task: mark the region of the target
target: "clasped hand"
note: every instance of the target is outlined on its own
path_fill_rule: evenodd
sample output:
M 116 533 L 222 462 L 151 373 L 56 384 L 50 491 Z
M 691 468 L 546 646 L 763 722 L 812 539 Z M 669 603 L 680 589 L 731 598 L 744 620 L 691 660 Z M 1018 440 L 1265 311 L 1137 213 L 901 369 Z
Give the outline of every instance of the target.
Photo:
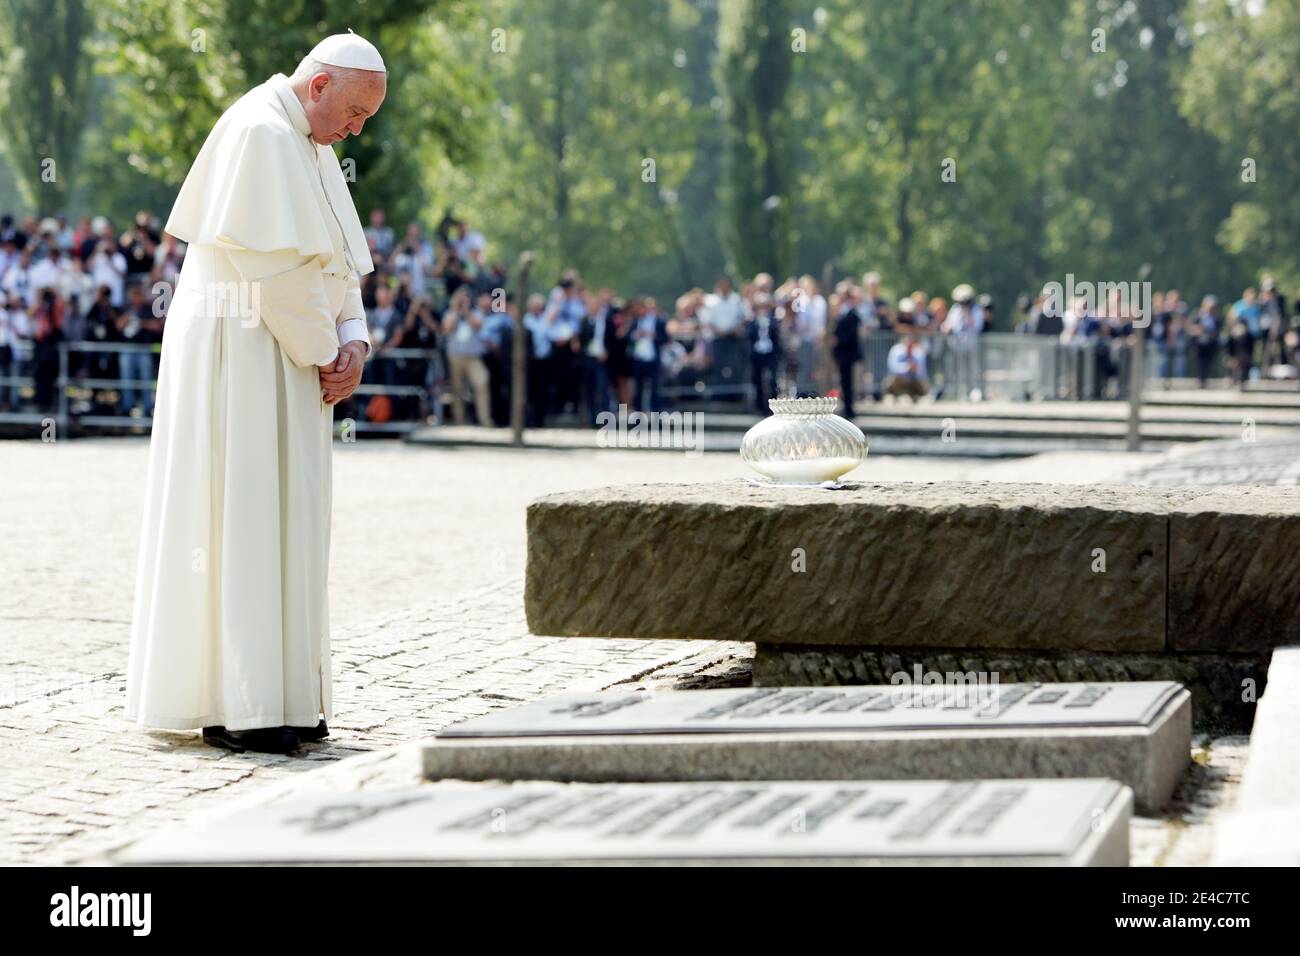
M 319 374 L 323 400 L 326 404 L 333 405 L 349 397 L 359 385 L 363 373 L 366 350 L 366 346 L 360 340 L 341 345 L 337 358 L 332 365 L 320 367 Z

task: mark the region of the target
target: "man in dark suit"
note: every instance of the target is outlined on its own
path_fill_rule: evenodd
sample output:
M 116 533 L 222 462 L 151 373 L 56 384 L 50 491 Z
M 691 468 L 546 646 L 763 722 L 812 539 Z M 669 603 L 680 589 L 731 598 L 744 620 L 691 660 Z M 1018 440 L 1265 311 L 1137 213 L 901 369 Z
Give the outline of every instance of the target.
M 601 290 L 598 306 L 594 315 L 583 317 L 578 336 L 578 359 L 583 391 L 583 402 L 589 422 L 594 428 L 599 413 L 609 409 L 609 358 L 614 348 L 615 328 L 612 290 L 606 288 Z
M 783 353 L 779 320 L 775 317 L 772 297 L 767 292 L 760 292 L 755 295 L 753 304 L 754 314 L 746 323 L 746 331 L 749 343 L 751 372 L 758 412 L 762 415 L 772 414 L 767 401 L 776 396 L 778 367 Z
M 658 392 L 661 367 L 660 350 L 668 341 L 666 320 L 659 314 L 653 299 L 634 300 L 630 307 L 633 318 L 629 349 L 634 377 L 637 409 L 644 412 L 656 412 L 660 410 Z
M 834 326 L 834 342 L 832 352 L 838 368 L 845 417 L 851 420 L 854 416 L 853 400 L 854 396 L 854 366 L 862 357 L 860 337 L 861 319 L 858 309 L 860 294 L 857 287 L 850 285 L 844 289 Z

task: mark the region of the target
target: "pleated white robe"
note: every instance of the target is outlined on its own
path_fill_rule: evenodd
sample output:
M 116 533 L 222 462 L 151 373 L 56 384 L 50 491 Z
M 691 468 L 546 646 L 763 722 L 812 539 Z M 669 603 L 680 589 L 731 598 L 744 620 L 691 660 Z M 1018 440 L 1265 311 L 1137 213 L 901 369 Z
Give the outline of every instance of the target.
M 339 353 L 338 324 L 364 315 L 355 271 L 373 268 L 333 151 L 306 141 L 306 116 L 281 75 L 242 98 L 219 121 L 186 180 L 166 229 L 191 243 L 166 319 L 151 442 L 127 678 L 126 717 L 148 726 L 178 730 L 221 724 L 232 730 L 284 725 L 311 726 L 332 716 L 327 581 L 330 545 L 332 410 L 322 399 L 318 371 Z

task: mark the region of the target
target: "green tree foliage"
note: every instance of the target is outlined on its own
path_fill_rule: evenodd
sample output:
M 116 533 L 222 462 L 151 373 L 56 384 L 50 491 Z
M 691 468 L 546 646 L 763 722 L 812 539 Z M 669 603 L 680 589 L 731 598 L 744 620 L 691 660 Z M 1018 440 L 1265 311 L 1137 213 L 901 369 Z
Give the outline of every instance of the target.
M 82 47 L 93 28 L 93 17 L 83 0 L 0 0 L 0 125 L 4 149 L 24 200 L 38 213 L 51 213 L 65 210 L 75 182 L 80 159 L 92 67 Z
M 461 66 L 454 51 L 436 44 L 436 21 L 465 18 L 467 5 L 460 0 L 391 0 L 361 4 L 348 0 L 111 0 L 106 5 L 107 34 L 100 49 L 118 83 L 131 121 L 114 139 L 115 150 L 135 169 L 177 188 L 219 114 L 245 91 L 278 71 L 289 74 L 322 36 L 350 28 L 374 41 L 384 54 L 391 78 L 385 107 L 368 123 L 362 137 L 347 139 L 340 148 L 341 158 L 355 162 L 353 194 L 360 208 L 383 206 L 398 220 L 415 216 L 425 204 L 423 165 L 440 155 L 457 164 L 472 156 L 483 124 L 473 108 L 483 97 L 472 74 Z
M 1189 295 L 1236 292 L 1266 267 L 1286 282 L 1300 281 L 1300 151 L 1292 148 L 1300 121 L 1300 6 L 1293 0 L 1035 0 L 642 0 L 276 0 L 101 0 L 95 36 L 75 0 L 0 0 L 0 73 L 7 81 L 0 131 L 25 201 L 44 210 L 75 208 L 124 218 L 140 205 L 164 211 L 215 119 L 239 94 L 274 71 L 288 72 L 321 36 L 351 27 L 377 41 L 391 68 L 389 100 L 361 137 L 340 148 L 356 165 L 355 198 L 362 214 L 382 205 L 396 229 L 417 216 L 430 226 L 450 210 L 487 235 L 493 259 L 535 249 L 539 283 L 574 265 L 594 284 L 664 296 L 711 281 L 725 264 L 740 273 L 884 274 L 887 292 L 946 292 L 962 281 L 993 293 L 1002 305 L 1050 280 L 1118 281 L 1143 277 Z M 59 193 L 39 183 L 38 156 L 59 159 Z M 84 124 L 86 161 L 74 162 Z M 33 22 L 64 24 L 57 30 L 30 30 Z
M 701 114 L 686 92 L 689 43 L 698 13 L 683 0 L 651 0 L 631 6 L 616 0 L 502 0 L 484 5 L 480 19 L 460 36 L 458 46 L 491 84 L 495 96 L 481 162 L 469 169 L 445 171 L 437 199 L 471 221 L 493 241 L 492 254 L 512 255 L 525 247 L 536 251 L 538 280 L 549 283 L 565 266 L 579 265 L 590 283 L 634 283 L 642 289 L 668 291 L 692 280 L 692 262 L 686 258 L 681 220 L 696 213 L 681 209 L 681 187 L 691 169 Z
M 825 4 L 810 24 L 809 49 L 795 95 L 795 133 L 801 144 L 798 231 L 801 269 L 814 272 L 828 259 L 847 272 L 878 268 L 896 294 L 922 288 L 939 292 L 977 276 L 983 287 L 1012 291 L 1041 269 L 1043 173 L 1055 123 L 1060 4 L 1027 5 L 1007 0 L 970 3 L 959 0 L 838 0 Z
M 1193 28 L 1183 14 L 1184 0 L 1141 0 L 1123 4 L 1097 0 L 1077 0 L 1071 22 L 1084 24 L 1083 39 L 1062 51 L 1066 82 L 1062 101 L 1078 104 L 1059 125 L 1052 202 L 1046 224 L 1049 260 L 1059 272 L 1090 270 L 1096 274 L 1136 280 L 1146 265 L 1157 287 L 1178 285 L 1191 293 L 1224 290 L 1247 280 L 1238 261 L 1215 243 L 1218 226 L 1229 213 L 1238 184 L 1232 167 L 1223 161 L 1211 136 L 1190 124 L 1177 108 L 1177 85 L 1193 47 Z
M 720 17 L 717 80 L 723 103 L 724 138 L 723 143 L 721 234 L 731 268 L 749 276 L 761 270 L 779 275 L 788 274 L 794 263 L 790 228 L 792 200 L 792 157 L 795 144 L 790 134 L 786 101 L 794 70 L 795 48 L 798 41 L 791 0 L 736 0 L 724 6 Z
M 1192 7 L 1196 17 L 1191 25 L 1196 38 L 1188 69 L 1182 75 L 1181 91 L 1184 113 L 1221 143 L 1220 153 L 1234 186 L 1225 192 L 1236 200 L 1218 235 L 1222 246 L 1294 283 L 1300 283 L 1300 153 L 1297 143 L 1300 121 L 1300 5 L 1291 0 L 1271 0 L 1260 7 L 1223 0 Z

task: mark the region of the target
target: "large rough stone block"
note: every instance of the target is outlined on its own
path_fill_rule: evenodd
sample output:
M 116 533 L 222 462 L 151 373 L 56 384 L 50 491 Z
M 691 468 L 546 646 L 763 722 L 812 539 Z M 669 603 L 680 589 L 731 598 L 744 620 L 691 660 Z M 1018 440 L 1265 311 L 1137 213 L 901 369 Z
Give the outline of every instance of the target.
M 1169 645 L 1172 650 L 1260 652 L 1283 644 L 1300 644 L 1300 560 L 1300 487 L 1240 486 L 1215 489 L 1177 507 L 1170 514 Z
M 1161 651 L 1165 646 L 1168 513 L 1198 492 L 1121 486 L 975 483 L 860 483 L 838 490 L 732 483 L 628 486 L 547 496 L 529 506 L 526 610 L 531 631 L 540 635 L 726 639 L 789 644 Z

